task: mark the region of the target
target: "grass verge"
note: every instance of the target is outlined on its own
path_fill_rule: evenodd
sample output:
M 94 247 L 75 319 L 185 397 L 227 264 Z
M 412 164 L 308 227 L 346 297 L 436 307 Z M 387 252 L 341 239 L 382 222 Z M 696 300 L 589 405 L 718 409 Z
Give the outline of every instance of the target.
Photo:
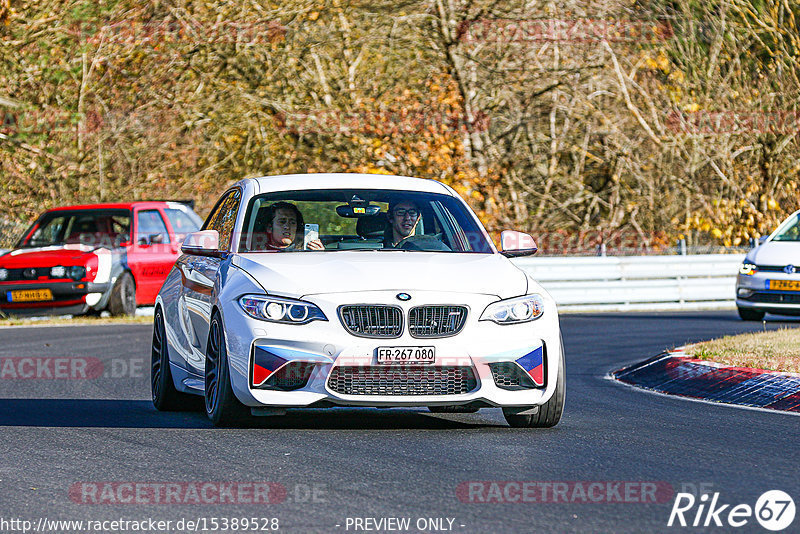
M 773 331 L 749 333 L 732 336 L 726 336 L 718 339 L 687 346 L 685 352 L 699 359 L 712 361 L 726 365 L 795 373 L 800 373 L 800 329 L 788 328 Z

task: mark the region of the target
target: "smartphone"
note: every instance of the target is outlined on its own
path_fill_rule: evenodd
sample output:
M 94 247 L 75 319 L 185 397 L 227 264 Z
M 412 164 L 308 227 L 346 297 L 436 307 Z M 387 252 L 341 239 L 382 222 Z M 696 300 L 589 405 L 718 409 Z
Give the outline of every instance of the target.
M 311 241 L 319 240 L 319 224 L 305 224 L 304 231 L 304 241 L 303 250 L 307 250 L 310 248 L 308 246 Z

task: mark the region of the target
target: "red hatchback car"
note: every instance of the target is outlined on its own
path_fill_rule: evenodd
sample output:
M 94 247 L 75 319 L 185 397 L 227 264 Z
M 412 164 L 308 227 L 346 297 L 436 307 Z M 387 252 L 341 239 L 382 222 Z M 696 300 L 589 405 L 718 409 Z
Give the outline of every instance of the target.
M 136 202 L 62 207 L 44 212 L 25 233 L 14 249 L 0 255 L 0 311 L 10 315 L 98 313 L 106 309 L 113 315 L 132 315 L 137 305 L 153 304 L 157 294 L 179 254 L 182 241 L 186 234 L 198 230 L 203 222 L 187 202 L 157 201 Z

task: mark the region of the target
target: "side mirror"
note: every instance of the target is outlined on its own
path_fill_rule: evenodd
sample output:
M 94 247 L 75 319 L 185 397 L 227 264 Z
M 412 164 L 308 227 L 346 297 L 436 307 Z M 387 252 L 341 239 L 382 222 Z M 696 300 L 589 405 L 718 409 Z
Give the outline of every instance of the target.
M 758 245 L 761 245 L 765 243 L 769 236 L 767 235 L 763 236 L 761 236 L 758 240 Z
M 538 248 L 534 239 L 528 234 L 509 230 L 501 232 L 501 254 L 507 257 L 516 257 L 532 255 L 536 253 Z
M 187 234 L 181 247 L 181 251 L 186 254 L 201 256 L 216 257 L 222 257 L 226 254 L 219 251 L 219 233 L 215 230 L 206 230 Z

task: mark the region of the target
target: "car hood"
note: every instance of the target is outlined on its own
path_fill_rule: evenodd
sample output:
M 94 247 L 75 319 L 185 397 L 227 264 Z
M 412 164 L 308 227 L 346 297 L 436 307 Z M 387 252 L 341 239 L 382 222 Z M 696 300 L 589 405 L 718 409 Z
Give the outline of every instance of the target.
M 241 254 L 234 257 L 233 263 L 254 277 L 268 293 L 289 296 L 300 296 L 330 293 L 368 291 L 434 291 L 482 294 L 508 298 L 525 294 L 527 287 L 527 276 L 501 254 L 468 254 L 450 253 L 353 251 L 347 252 L 258 253 Z
M 16 268 L 37 267 L 50 267 L 58 265 L 82 265 L 88 256 L 91 256 L 95 248 L 79 244 L 36 248 L 26 248 L 13 250 L 0 256 L 0 267 L 12 269 Z
M 750 252 L 747 256 L 746 260 L 761 266 L 783 266 L 791 264 L 800 266 L 800 242 L 784 241 L 768 241 Z

